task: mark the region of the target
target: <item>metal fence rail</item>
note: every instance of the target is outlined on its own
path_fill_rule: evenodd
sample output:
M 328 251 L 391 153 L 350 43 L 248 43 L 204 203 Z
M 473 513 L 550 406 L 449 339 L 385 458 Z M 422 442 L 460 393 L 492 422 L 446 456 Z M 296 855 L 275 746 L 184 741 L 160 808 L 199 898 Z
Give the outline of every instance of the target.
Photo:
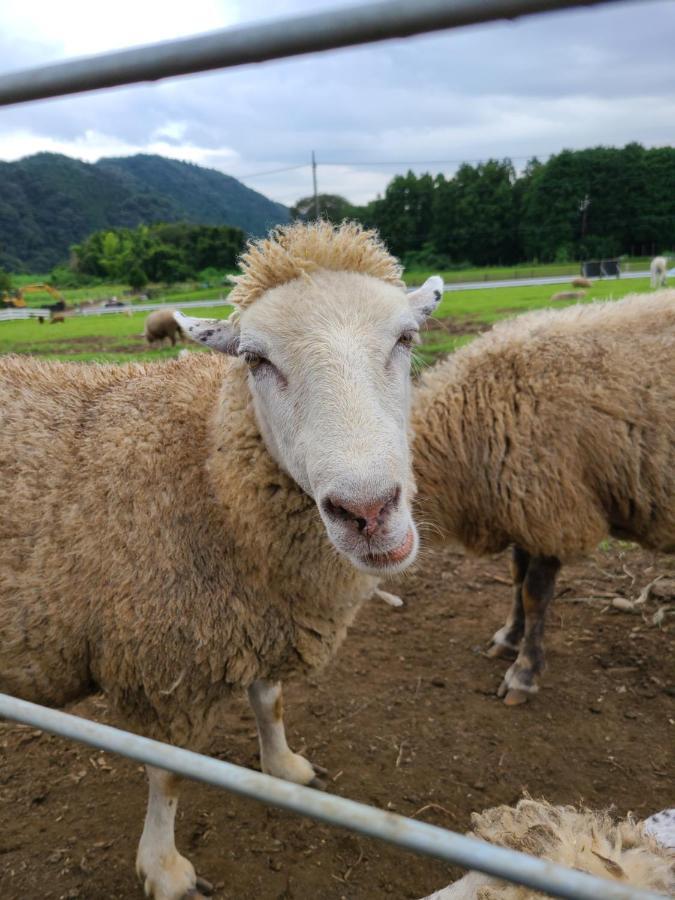
M 0 106 L 80 92 L 265 61 L 423 33 L 577 7 L 587 7 L 626 0 L 389 0 L 381 2 L 335 9 L 325 12 L 221 30 L 198 36 L 82 58 L 63 63 L 23 70 L 0 77 Z
M 299 55 L 370 42 L 534 14 L 626 0 L 389 0 L 381 2 L 220 31 L 200 36 L 74 60 L 0 76 L 0 106 L 80 92 Z M 403 848 L 524 885 L 568 900 L 658 900 L 662 896 L 603 879 L 342 798 L 325 794 L 133 734 L 0 694 L 0 716 L 196 779 L 263 802 L 392 843 Z M 226 305 L 224 300 L 167 305 L 186 306 Z M 119 307 L 85 311 L 85 315 L 119 312 Z M 139 311 L 161 307 L 155 304 L 133 307 Z M 40 313 L 21 311 L 20 319 Z
M 534 857 L 350 800 L 286 782 L 261 773 L 152 740 L 75 716 L 0 694 L 0 716 L 148 764 L 172 771 L 182 776 L 215 785 L 249 798 L 386 841 L 407 850 L 502 878 L 569 900 L 664 900 L 662 895 L 602 879 Z

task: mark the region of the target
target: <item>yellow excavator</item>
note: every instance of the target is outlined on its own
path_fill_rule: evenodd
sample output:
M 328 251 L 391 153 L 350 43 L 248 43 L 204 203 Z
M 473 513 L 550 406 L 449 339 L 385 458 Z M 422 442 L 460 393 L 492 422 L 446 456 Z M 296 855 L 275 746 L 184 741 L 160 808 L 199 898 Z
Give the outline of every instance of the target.
M 57 290 L 47 283 L 34 283 L 17 288 L 13 295 L 3 298 L 1 302 L 5 308 L 26 308 L 25 294 L 32 293 L 48 293 L 56 300 L 56 304 L 47 308 L 62 311 L 65 307 L 66 303 L 64 298 Z

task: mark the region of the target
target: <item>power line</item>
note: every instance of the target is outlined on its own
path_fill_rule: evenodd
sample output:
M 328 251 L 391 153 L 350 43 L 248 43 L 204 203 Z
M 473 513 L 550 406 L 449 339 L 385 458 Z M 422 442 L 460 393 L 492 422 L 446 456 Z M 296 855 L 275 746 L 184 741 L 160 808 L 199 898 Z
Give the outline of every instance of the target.
M 290 166 L 241 175 L 231 176 L 237 178 L 238 180 L 251 179 L 268 175 L 283 173 L 289 171 L 305 168 L 310 164 L 307 163 L 303 163 Z
M 465 164 L 478 164 L 494 160 L 501 161 L 505 160 L 512 161 L 528 161 L 534 158 L 540 159 L 553 154 L 507 155 L 502 157 L 490 156 L 486 157 L 445 160 L 417 160 L 401 161 L 391 160 L 383 161 L 361 160 L 331 160 L 327 161 L 317 160 L 313 163 L 300 163 L 284 167 L 233 176 L 241 180 L 248 180 L 269 175 L 278 174 L 307 168 L 311 166 L 347 167 L 398 166 L 402 167 L 447 166 L 459 166 Z

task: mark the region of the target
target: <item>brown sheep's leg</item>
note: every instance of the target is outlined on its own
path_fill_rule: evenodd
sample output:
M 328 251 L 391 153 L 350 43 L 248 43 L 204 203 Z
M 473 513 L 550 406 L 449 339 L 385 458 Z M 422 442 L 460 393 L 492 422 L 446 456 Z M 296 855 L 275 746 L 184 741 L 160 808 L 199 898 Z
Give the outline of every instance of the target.
M 497 657 L 514 660 L 516 659 L 525 628 L 525 615 L 523 604 L 522 590 L 528 567 L 531 558 L 529 553 L 515 545 L 512 549 L 511 571 L 514 584 L 514 594 L 511 609 L 507 618 L 505 625 L 494 634 L 487 652 L 488 656 L 493 658 Z
M 178 800 L 179 777 L 165 770 L 146 765 L 149 786 L 149 798 L 144 827 L 137 853 L 136 871 L 144 886 L 145 895 L 152 900 L 202 900 L 212 892 L 212 886 L 204 880 L 197 877 L 191 863 L 175 849 L 174 826 Z
M 248 689 L 249 701 L 256 717 L 260 748 L 261 769 L 267 774 L 292 782 L 317 788 L 323 788 L 326 784 L 317 776 L 327 772 L 322 769 L 314 766 L 304 757 L 291 751 L 287 744 L 283 720 L 283 706 L 282 687 L 279 682 L 271 682 L 260 679 L 255 681 Z
M 523 642 L 516 660 L 506 673 L 498 692 L 507 705 L 517 705 L 526 701 L 530 696 L 538 691 L 538 679 L 544 668 L 543 636 L 546 610 L 553 597 L 556 577 L 560 569 L 560 561 L 555 557 L 533 556 L 530 561 L 522 590 L 523 605 L 525 616 L 525 628 Z

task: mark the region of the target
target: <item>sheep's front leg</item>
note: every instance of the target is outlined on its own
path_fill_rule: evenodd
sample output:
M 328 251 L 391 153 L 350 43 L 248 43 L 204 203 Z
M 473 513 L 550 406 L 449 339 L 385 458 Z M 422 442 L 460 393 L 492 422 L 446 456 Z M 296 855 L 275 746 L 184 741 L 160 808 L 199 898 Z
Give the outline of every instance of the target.
M 248 690 L 249 701 L 256 717 L 260 748 L 261 768 L 267 774 L 296 783 L 322 789 L 325 785 L 318 775 L 327 773 L 323 769 L 314 766 L 304 757 L 291 751 L 287 744 L 283 719 L 283 702 L 281 682 L 269 682 L 261 679 L 254 682 Z
M 212 886 L 206 881 L 197 877 L 191 863 L 176 851 L 174 835 L 174 826 L 178 800 L 179 777 L 162 769 L 146 766 L 149 785 L 149 798 L 144 827 L 137 853 L 136 871 L 143 883 L 146 896 L 155 900 L 202 900 L 212 893 Z
M 522 590 L 523 605 L 525 617 L 525 626 L 523 642 L 516 660 L 506 673 L 498 692 L 507 705 L 516 705 L 526 702 L 529 697 L 538 691 L 538 679 L 544 668 L 543 634 L 546 610 L 553 597 L 556 577 L 560 569 L 560 562 L 556 557 L 533 556 L 529 563 Z
M 525 627 L 525 612 L 523 606 L 523 585 L 531 558 L 529 552 L 515 545 L 512 549 L 511 566 L 511 572 L 514 584 L 514 593 L 512 606 L 504 626 L 494 634 L 487 652 L 488 656 L 515 660 L 518 654 Z

